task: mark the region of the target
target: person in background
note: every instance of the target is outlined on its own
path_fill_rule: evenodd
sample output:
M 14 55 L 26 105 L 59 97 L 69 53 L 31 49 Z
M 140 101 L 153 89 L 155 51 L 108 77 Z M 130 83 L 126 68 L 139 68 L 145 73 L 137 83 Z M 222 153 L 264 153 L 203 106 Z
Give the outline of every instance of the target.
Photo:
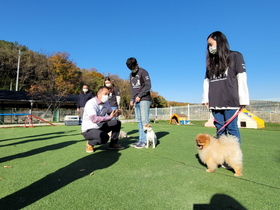
M 109 137 L 108 133 L 112 131 L 111 138 L 109 146 L 109 149 L 120 150 L 124 148 L 118 144 L 118 140 L 121 127 L 121 122 L 118 120 L 112 120 L 112 118 L 119 116 L 121 113 L 120 109 L 114 110 L 109 106 L 108 99 L 109 92 L 108 87 L 103 86 L 98 89 L 97 96 L 89 100 L 86 104 L 84 109 L 83 122 L 81 128 L 82 134 L 88 142 L 86 144 L 86 152 L 90 153 L 94 152 L 94 146 L 97 145 L 104 144 L 108 142 L 110 137 Z
M 151 101 L 151 96 L 150 92 L 151 88 L 151 81 L 148 72 L 142 68 L 139 67 L 136 59 L 132 57 L 127 59 L 126 63 L 127 67 L 131 70 L 130 77 L 130 105 L 135 107 L 135 117 L 138 124 L 139 136 L 139 140 L 135 143 L 130 146 L 132 146 L 136 148 L 144 148 L 146 144 L 146 134 L 143 129 L 143 126 L 149 123 L 150 121 L 149 116 Z
M 120 92 L 118 87 L 116 87 L 109 77 L 105 77 L 103 85 L 107 87 L 109 90 L 109 99 L 108 101 L 112 109 L 115 110 L 119 109 L 120 105 Z
M 89 91 L 88 85 L 83 85 L 82 87 L 82 91 L 78 96 L 77 110 L 79 113 L 80 118 L 82 119 L 85 105 L 87 101 L 94 97 L 94 96 L 91 91 Z
M 207 38 L 207 54 L 206 75 L 204 80 L 203 89 L 202 103 L 210 109 L 214 117 L 214 123 L 217 131 L 239 110 L 249 104 L 249 95 L 247 83 L 247 77 L 245 65 L 242 54 L 236 51 L 231 51 L 226 37 L 221 31 L 217 31 L 210 34 Z M 241 141 L 239 129 L 237 123 L 238 119 L 237 117 L 223 129 L 217 133 L 217 137 L 223 134 L 229 134 L 237 137 L 240 144 Z

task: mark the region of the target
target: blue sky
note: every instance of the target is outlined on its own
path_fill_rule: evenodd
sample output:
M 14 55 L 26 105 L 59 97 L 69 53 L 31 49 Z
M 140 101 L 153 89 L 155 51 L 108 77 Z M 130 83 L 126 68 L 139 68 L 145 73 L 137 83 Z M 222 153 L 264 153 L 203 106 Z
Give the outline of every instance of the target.
M 152 90 L 157 92 L 168 100 L 173 101 L 197 103 L 201 103 L 202 87 L 205 71 L 206 39 L 209 34 L 217 30 L 221 31 L 227 36 L 231 49 L 243 53 L 247 69 L 250 100 L 280 98 L 280 53 L 279 49 L 280 29 L 279 25 L 280 15 L 280 1 L 272 0 L 227 0 L 210 1 L 204 0 L 195 1 L 181 0 L 85 0 L 39 0 L 19 0 L 7 1 L 1 0 L 1 27 L 0 40 L 15 42 L 26 46 L 33 51 L 49 54 L 56 52 L 67 52 L 78 67 L 88 69 L 94 66 L 100 73 L 109 74 L 117 74 L 124 79 L 128 79 L 129 71 L 125 64 L 127 57 L 136 57 L 140 66 L 149 72 L 152 82 Z

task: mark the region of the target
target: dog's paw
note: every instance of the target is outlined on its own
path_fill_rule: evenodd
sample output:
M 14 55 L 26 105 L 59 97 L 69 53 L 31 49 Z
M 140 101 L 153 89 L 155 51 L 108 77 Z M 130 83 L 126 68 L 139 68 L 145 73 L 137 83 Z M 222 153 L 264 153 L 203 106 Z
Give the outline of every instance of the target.
M 207 168 L 206 172 L 212 173 L 213 171 L 214 170 L 208 169 Z
M 234 176 L 238 176 L 236 177 L 241 176 L 244 174 L 240 173 L 235 173 Z

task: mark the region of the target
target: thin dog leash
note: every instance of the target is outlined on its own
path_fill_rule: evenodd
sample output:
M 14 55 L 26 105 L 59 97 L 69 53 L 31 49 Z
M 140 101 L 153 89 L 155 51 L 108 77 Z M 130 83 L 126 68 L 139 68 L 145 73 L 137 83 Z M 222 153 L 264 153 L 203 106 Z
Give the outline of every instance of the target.
M 223 125 L 212 137 L 213 137 L 222 130 L 231 122 L 236 118 L 243 109 L 245 107 L 243 107 L 239 108 L 239 110 L 226 122 L 227 123 Z
M 229 119 L 223 122 L 221 122 L 217 121 L 214 117 L 214 121 L 217 123 L 221 124 L 226 123 L 231 120 L 232 117 L 238 112 L 240 108 L 238 109 L 237 109 L 233 116 Z

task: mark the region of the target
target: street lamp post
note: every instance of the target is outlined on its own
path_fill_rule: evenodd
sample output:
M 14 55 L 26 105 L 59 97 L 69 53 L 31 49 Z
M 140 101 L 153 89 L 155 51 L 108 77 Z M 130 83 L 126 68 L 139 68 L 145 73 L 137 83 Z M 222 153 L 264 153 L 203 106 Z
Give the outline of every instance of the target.
M 16 91 L 18 91 L 18 87 L 19 73 L 20 61 L 21 51 L 19 48 L 18 62 L 17 68 L 17 72 L 16 85 Z

